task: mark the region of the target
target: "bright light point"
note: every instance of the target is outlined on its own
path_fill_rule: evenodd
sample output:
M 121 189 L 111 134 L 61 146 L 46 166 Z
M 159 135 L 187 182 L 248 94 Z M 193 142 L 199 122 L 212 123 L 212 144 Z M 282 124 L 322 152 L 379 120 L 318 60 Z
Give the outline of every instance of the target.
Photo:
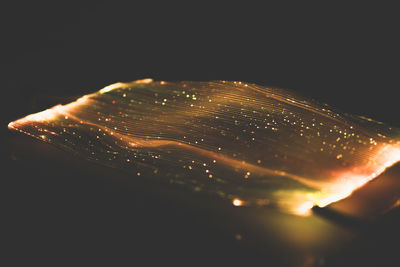
M 311 201 L 307 201 L 300 204 L 300 205 L 295 208 L 295 213 L 298 215 L 303 216 L 307 216 L 311 214 L 311 210 L 313 207 L 313 203 Z
M 243 201 L 237 198 L 234 198 L 232 202 L 234 206 L 242 206 L 243 205 Z
M 146 79 L 140 79 L 142 80 L 133 81 L 136 83 L 147 84 L 153 82 L 153 79 L 149 78 L 144 78 Z

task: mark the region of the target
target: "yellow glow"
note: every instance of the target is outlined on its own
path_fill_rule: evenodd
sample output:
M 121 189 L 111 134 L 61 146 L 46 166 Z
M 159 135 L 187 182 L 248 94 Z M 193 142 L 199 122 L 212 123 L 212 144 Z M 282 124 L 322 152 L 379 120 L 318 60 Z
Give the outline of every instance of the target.
M 312 209 L 314 205 L 311 201 L 307 201 L 302 203 L 296 207 L 295 207 L 294 211 L 296 215 L 305 216 L 307 216 L 311 214 L 311 209 Z

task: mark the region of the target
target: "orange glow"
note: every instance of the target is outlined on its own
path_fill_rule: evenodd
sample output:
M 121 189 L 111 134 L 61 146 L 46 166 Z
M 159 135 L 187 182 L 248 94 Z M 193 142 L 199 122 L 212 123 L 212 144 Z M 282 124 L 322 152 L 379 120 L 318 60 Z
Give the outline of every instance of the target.
M 232 204 L 235 206 L 242 206 L 243 205 L 243 201 L 237 198 L 235 198 L 234 200 L 233 198 Z

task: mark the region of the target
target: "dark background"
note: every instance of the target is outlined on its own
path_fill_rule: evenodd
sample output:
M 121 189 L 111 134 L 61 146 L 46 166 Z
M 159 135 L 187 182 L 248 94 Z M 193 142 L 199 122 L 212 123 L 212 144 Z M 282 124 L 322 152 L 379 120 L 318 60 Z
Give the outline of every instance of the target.
M 66 3 L 59 1 L 14 2 L 1 6 L 1 66 L 2 88 L 8 101 L 21 102 L 30 94 L 70 95 L 94 91 L 111 83 L 148 77 L 160 80 L 206 80 L 221 79 L 246 81 L 292 89 L 348 111 L 396 123 L 395 109 L 397 100 L 395 96 L 398 87 L 399 57 L 398 18 L 395 8 L 383 5 L 350 4 L 290 3 L 275 5 L 264 3 L 260 5 L 185 3 L 180 4 L 131 1 L 124 4 L 113 1 L 83 1 L 79 3 Z
M 38 156 L 43 152 L 60 157 L 57 153 L 7 131 L 6 126 L 8 122 L 59 103 L 66 103 L 80 95 L 95 91 L 114 82 L 151 78 L 159 80 L 238 80 L 290 89 L 348 112 L 363 115 L 398 126 L 399 29 L 397 9 L 385 5 L 348 4 L 292 3 L 252 5 L 231 3 L 223 5 L 188 2 L 174 5 L 170 3 L 85 1 L 80 3 L 48 1 L 13 2 L 0 5 L 0 68 L 2 111 L 1 121 L 6 163 L 2 188 L 7 208 L 4 217 L 10 219 L 4 230 L 13 236 L 6 240 L 12 260 L 54 258 L 61 262 L 65 259 L 75 259 L 83 255 L 89 262 L 107 251 L 126 256 L 131 248 L 121 244 L 148 241 L 147 249 L 137 250 L 130 260 L 134 261 L 138 253 L 147 260 L 161 258 L 176 253 L 169 261 L 197 258 L 207 262 L 218 255 L 220 262 L 238 258 L 241 250 L 221 236 L 214 237 L 223 223 L 203 222 L 206 212 L 193 211 L 190 207 L 171 208 L 176 202 L 167 202 L 157 193 L 140 193 L 139 189 L 124 189 L 126 184 L 97 179 L 88 166 L 80 165 L 70 158 L 49 166 L 49 158 Z M 255 255 L 249 250 L 241 256 L 246 263 L 249 258 L 263 258 L 263 252 Z M 18 144 L 33 153 L 29 156 L 17 153 L 15 148 Z M 128 216 L 133 200 L 135 204 L 137 216 Z M 173 248 L 177 230 L 180 236 L 176 252 Z M 204 224 L 209 225 L 202 231 L 191 231 Z M 191 210 L 191 215 L 179 214 Z M 141 203 L 137 194 L 143 194 Z

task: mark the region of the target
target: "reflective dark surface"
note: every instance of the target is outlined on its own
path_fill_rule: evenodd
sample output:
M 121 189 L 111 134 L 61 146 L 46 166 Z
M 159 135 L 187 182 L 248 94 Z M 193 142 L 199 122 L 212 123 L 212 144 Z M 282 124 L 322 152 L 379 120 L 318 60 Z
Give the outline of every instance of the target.
M 133 179 L 129 174 L 73 157 L 49 145 L 18 134 L 8 134 L 6 148 L 8 157 L 5 161 L 8 175 L 1 179 L 5 207 L 3 228 L 6 234 L 3 240 L 7 245 L 6 253 L 17 265 L 26 260 L 51 264 L 72 263 L 79 260 L 88 264 L 97 263 L 117 264 L 144 260 L 150 264 L 157 264 L 161 259 L 176 264 L 190 264 L 194 262 L 220 264 L 243 264 L 256 265 L 267 262 L 279 266 L 297 266 L 301 263 L 307 266 L 349 266 L 361 264 L 372 266 L 385 262 L 391 266 L 398 261 L 396 243 L 398 237 L 399 209 L 384 212 L 390 201 L 380 206 L 370 201 L 371 196 L 383 201 L 387 195 L 399 198 L 398 167 L 393 167 L 381 177 L 367 185 L 370 192 L 363 198 L 358 191 L 348 199 L 323 209 L 315 209 L 310 217 L 299 217 L 262 207 L 235 207 L 229 202 L 213 196 L 197 195 L 174 186 L 158 185 L 152 181 Z M 377 196 L 377 183 L 391 185 Z

